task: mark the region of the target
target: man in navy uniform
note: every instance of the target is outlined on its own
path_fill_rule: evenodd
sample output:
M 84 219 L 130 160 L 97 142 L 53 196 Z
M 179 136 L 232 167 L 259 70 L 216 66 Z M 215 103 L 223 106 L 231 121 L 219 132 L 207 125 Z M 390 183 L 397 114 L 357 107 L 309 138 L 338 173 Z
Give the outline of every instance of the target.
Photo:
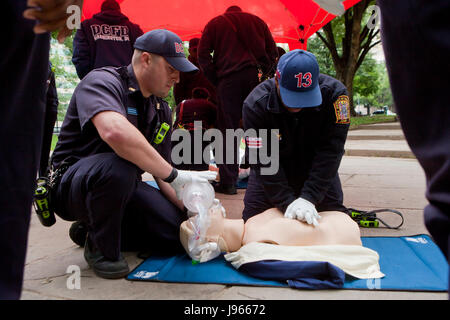
M 75 67 L 80 80 L 93 69 L 106 66 L 124 66 L 130 63 L 134 51 L 133 46 L 137 38 L 144 33 L 139 26 L 131 22 L 128 17 L 121 13 L 119 4 L 114 0 L 105 0 L 101 6 L 101 12 L 96 14 L 90 19 L 85 20 L 81 24 L 81 28 L 77 30 L 73 43 L 73 54 L 72 61 Z
M 450 111 L 448 93 L 450 86 L 450 66 L 448 61 L 450 54 L 450 2 L 446 0 L 433 1 L 419 0 L 400 0 L 396 1 L 378 0 L 381 11 L 381 27 L 383 44 L 393 97 L 405 137 L 412 151 L 424 170 L 427 182 L 426 197 L 429 203 L 424 210 L 425 225 L 448 260 L 450 259 Z
M 266 23 L 257 16 L 244 12 L 237 6 L 232 6 L 223 14 L 212 19 L 205 27 L 198 48 L 198 56 L 200 67 L 206 76 L 217 88 L 218 107 L 216 125 L 223 135 L 223 154 L 234 152 L 235 158 L 239 151 L 239 142 L 234 141 L 234 150 L 224 150 L 227 143 L 225 129 L 236 129 L 240 128 L 243 101 L 254 87 L 259 84 L 257 65 L 261 65 L 265 74 L 275 66 L 278 53 L 274 40 Z M 216 192 L 228 194 L 236 194 L 236 189 L 235 185 L 238 177 L 239 164 L 235 161 L 231 163 L 218 164 L 221 183 L 215 187 Z M 210 52 L 214 52 L 212 57 Z
M 318 211 L 344 211 L 342 190 L 338 174 L 338 170 L 343 153 L 349 125 L 349 100 L 346 87 L 336 79 L 319 73 L 319 68 L 315 56 L 309 52 L 297 49 L 284 54 L 279 60 L 275 78 L 267 80 L 256 87 L 245 100 L 243 108 L 244 129 L 279 129 L 279 170 L 274 175 L 263 175 L 261 164 L 251 164 L 251 168 L 247 191 L 245 195 L 243 216 L 245 220 L 270 208 L 275 207 L 285 213 L 285 217 L 305 221 L 310 224 L 317 225 L 320 218 Z M 251 144 L 248 146 L 258 148 L 259 144 Z M 262 139 L 261 143 L 269 143 Z
M 187 219 L 183 204 L 180 200 L 183 187 L 194 179 L 204 183 L 215 178 L 216 173 L 207 171 L 200 172 L 176 170 L 170 165 L 171 141 L 171 112 L 169 106 L 162 98 L 167 96 L 171 88 L 179 79 L 179 73 L 197 71 L 196 67 L 185 58 L 182 41 L 176 34 L 167 30 L 157 29 L 146 33 L 137 39 L 131 64 L 125 67 L 107 67 L 93 70 L 77 86 L 70 102 L 52 158 L 52 165 L 56 171 L 55 176 L 62 174 L 55 191 L 55 211 L 61 218 L 71 221 L 77 220 L 86 224 L 88 233 L 84 254 L 86 260 L 98 276 L 105 278 L 117 278 L 125 276 L 129 271 L 127 261 L 121 256 L 121 247 L 127 250 L 149 250 L 170 253 L 182 251 L 178 235 L 181 222 Z M 144 171 L 152 174 L 159 186 L 159 191 L 143 182 L 141 176 Z
M 27 0 L 8 0 L 3 3 L 3 14 L 0 25 L 2 30 L 6 30 L 3 39 L 6 45 L 0 54 L 0 148 L 1 152 L 0 159 L 0 299 L 19 299 L 21 293 L 33 194 L 38 167 L 42 141 L 49 60 L 50 38 L 49 31 L 59 30 L 58 39 L 61 41 L 73 31 L 67 28 L 67 7 L 71 5 L 82 5 L 83 0 L 36 0 L 32 2 L 36 8 L 27 8 Z

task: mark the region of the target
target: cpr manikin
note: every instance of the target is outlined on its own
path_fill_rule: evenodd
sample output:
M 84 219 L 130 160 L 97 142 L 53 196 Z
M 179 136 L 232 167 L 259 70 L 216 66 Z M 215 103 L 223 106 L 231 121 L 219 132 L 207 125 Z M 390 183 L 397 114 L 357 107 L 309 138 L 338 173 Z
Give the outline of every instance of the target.
M 358 278 L 380 278 L 384 276 L 380 271 L 378 253 L 362 246 L 359 227 L 349 216 L 344 213 L 336 211 L 321 212 L 320 223 L 316 226 L 301 221 L 286 218 L 281 211 L 275 208 L 269 209 L 248 219 L 244 224 L 244 219 L 229 219 L 225 217 L 225 210 L 216 198 L 207 211 L 192 216 L 180 225 L 180 240 L 187 253 L 194 261 L 205 262 L 214 259 L 223 252 L 227 252 L 224 258 L 237 268 L 246 263 L 262 260 L 311 261 L 327 261 L 339 267 L 347 273 Z M 203 191 L 198 197 L 205 197 Z
M 319 225 L 315 227 L 304 222 L 285 218 L 281 211 L 275 208 L 270 209 L 252 217 L 244 223 L 243 219 L 229 219 L 224 217 L 222 208 L 217 201 L 215 205 L 209 209 L 210 225 L 206 233 L 206 242 L 216 242 L 222 252 L 231 252 L 239 250 L 241 247 L 252 242 L 257 242 L 281 245 L 292 246 L 335 245 L 361 245 L 359 226 L 349 217 L 344 213 L 335 211 L 321 212 L 321 221 Z M 190 219 L 182 223 L 180 229 L 180 238 L 184 247 L 188 252 L 187 242 L 189 238 L 193 233 L 193 225 L 192 221 L 195 217 L 191 217 Z

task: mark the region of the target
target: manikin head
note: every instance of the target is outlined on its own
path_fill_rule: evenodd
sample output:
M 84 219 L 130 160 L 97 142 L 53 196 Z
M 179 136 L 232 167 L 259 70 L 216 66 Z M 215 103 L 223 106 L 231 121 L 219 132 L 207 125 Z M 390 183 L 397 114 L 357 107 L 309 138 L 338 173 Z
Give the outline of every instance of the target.
M 244 234 L 244 221 L 241 219 L 229 219 L 225 218 L 222 210 L 222 206 L 218 205 L 219 206 L 212 206 L 209 210 L 210 222 L 209 227 L 206 233 L 207 242 L 213 242 L 217 243 L 222 253 L 223 252 L 231 252 L 236 251 L 241 248 Z M 180 227 L 180 240 L 187 253 L 189 251 L 189 239 L 194 236 L 193 226 L 195 217 L 192 217 L 182 223 Z

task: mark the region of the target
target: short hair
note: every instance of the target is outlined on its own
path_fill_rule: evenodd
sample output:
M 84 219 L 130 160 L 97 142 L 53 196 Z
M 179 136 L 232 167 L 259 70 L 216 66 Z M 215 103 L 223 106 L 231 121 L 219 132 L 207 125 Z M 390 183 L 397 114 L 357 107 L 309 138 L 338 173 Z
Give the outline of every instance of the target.
M 225 12 L 242 12 L 242 10 L 239 6 L 233 5 L 234 6 L 229 6 L 231 7 L 227 8 Z
M 200 39 L 201 38 L 193 38 L 189 40 L 189 48 L 193 47 L 197 47 L 199 43 Z
M 118 4 L 116 0 L 106 0 L 102 3 L 101 7 L 101 11 L 111 10 L 120 11 L 120 7 L 119 2 Z
M 210 97 L 210 93 L 209 92 L 206 88 L 200 87 L 195 87 L 192 91 L 192 98 L 197 99 L 207 99 Z
M 282 48 L 283 47 L 278 46 L 277 45 L 278 56 L 279 58 L 287 52 Z
M 134 64 L 139 63 L 141 55 L 145 52 L 147 53 L 154 58 L 162 58 L 162 56 L 146 51 L 145 51 L 138 49 L 135 48 L 133 53 L 132 60 L 132 64 Z

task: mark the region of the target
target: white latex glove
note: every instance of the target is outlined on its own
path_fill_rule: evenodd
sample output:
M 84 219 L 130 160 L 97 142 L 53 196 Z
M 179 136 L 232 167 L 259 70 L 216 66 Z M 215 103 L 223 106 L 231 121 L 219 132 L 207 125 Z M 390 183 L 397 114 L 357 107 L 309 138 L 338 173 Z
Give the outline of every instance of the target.
M 345 9 L 343 3 L 344 0 L 312 0 L 317 4 L 321 7 L 321 8 L 334 15 L 338 16 L 342 15 L 345 11 Z
M 213 171 L 196 171 L 178 170 L 178 175 L 170 184 L 174 189 L 176 191 L 176 195 L 178 199 L 182 200 L 182 191 L 185 185 L 192 182 L 209 183 L 208 180 L 212 180 L 216 179 L 217 172 Z
M 284 217 L 292 219 L 297 219 L 301 221 L 305 221 L 309 224 L 316 226 L 318 226 L 318 219 L 322 218 L 318 213 L 314 205 L 310 202 L 300 197 L 292 202 L 287 208 Z

